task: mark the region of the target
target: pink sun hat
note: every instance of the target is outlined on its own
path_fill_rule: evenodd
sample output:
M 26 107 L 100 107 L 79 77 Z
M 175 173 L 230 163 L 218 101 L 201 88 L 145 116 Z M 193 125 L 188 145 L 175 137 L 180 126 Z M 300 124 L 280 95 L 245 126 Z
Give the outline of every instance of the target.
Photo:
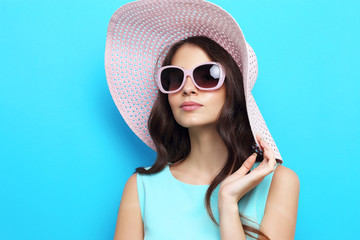
M 260 145 L 256 138 L 256 134 L 260 134 L 274 151 L 275 157 L 281 164 L 283 160 L 279 151 L 257 106 L 251 91 L 256 81 L 258 73 L 257 59 L 253 50 L 247 42 L 238 24 L 230 14 L 215 4 L 201 0 L 139 0 L 122 6 L 112 16 L 108 27 L 105 54 L 105 66 L 107 81 L 112 97 L 124 120 L 138 137 L 154 150 L 156 149 L 147 129 L 147 122 L 153 104 L 158 93 L 158 89 L 155 81 L 157 71 L 160 67 L 169 49 L 174 43 L 192 36 L 205 36 L 215 41 L 230 54 L 238 65 L 242 73 L 244 86 L 247 111 L 251 128 L 256 144 Z

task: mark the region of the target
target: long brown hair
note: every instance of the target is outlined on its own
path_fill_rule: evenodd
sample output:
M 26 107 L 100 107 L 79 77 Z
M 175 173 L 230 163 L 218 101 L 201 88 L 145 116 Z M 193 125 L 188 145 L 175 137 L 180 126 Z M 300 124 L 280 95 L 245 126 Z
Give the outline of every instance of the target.
M 219 173 L 214 177 L 207 190 L 205 197 L 205 205 L 210 218 L 218 226 L 211 209 L 210 200 L 211 194 L 220 183 L 231 173 L 235 172 L 255 150 L 258 154 L 256 161 L 262 161 L 262 151 L 256 146 L 249 122 L 246 107 L 242 74 L 238 66 L 229 53 L 214 41 L 204 36 L 194 36 L 178 42 L 173 45 L 168 52 L 162 65 L 171 65 L 171 61 L 176 51 L 184 44 L 193 44 L 203 49 L 208 55 L 212 61 L 219 62 L 225 68 L 226 76 L 224 84 L 226 85 L 226 99 L 217 122 L 217 131 L 227 148 L 228 152 L 228 156 L 227 161 Z M 157 155 L 155 163 L 148 169 L 141 167 L 136 169 L 136 173 L 149 174 L 160 172 L 169 163 L 174 163 L 184 159 L 190 154 L 190 140 L 188 130 L 177 123 L 173 116 L 168 100 L 168 96 L 159 91 L 151 111 L 148 121 L 148 127 L 150 135 L 156 147 Z M 267 239 L 267 237 L 257 229 L 248 225 L 244 225 L 246 234 L 253 237 L 251 233 L 255 233 Z M 250 220 L 243 216 L 239 216 L 244 220 Z

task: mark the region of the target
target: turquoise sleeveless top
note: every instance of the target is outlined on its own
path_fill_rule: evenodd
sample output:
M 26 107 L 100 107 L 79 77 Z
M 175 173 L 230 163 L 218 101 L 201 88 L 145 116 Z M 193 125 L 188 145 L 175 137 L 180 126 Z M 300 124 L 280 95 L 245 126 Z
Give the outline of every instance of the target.
M 144 239 L 147 240 L 203 240 L 220 240 L 220 228 L 214 224 L 208 215 L 204 202 L 206 191 L 209 185 L 193 185 L 182 182 L 175 178 L 167 165 L 161 172 L 149 175 L 137 174 L 137 185 L 141 214 L 144 225 Z M 265 208 L 266 201 L 273 174 L 273 172 L 265 177 L 263 181 L 253 189 L 246 194 L 238 203 L 239 211 L 245 217 L 252 220 L 253 222 L 246 221 L 246 224 L 258 228 L 262 220 Z M 219 217 L 217 203 L 219 184 L 212 194 L 211 201 L 211 205 L 214 216 L 219 224 Z M 259 163 L 255 163 L 253 167 L 257 167 Z

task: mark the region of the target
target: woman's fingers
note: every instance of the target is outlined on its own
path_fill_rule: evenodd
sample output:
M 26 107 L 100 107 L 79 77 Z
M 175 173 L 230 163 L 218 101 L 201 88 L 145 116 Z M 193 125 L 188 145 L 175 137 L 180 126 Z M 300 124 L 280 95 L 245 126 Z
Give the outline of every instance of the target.
M 253 165 L 255 162 L 257 154 L 255 153 L 254 153 L 247 158 L 239 169 L 235 172 L 233 174 L 237 176 L 243 176 L 247 174 L 251 169 Z
M 264 159 L 257 167 L 250 171 L 255 163 L 257 155 L 256 152 L 247 158 L 239 169 L 229 176 L 222 182 L 220 190 L 221 192 L 220 196 L 226 199 L 237 201 L 247 192 L 257 185 L 262 181 L 264 177 L 273 172 L 276 164 L 274 153 L 272 149 L 261 136 L 259 133 L 256 137 L 263 152 Z
M 262 138 L 260 134 L 257 134 L 257 138 L 259 143 L 260 143 L 260 146 L 261 150 L 269 156 L 274 156 L 274 153 L 272 149 L 265 140 L 265 139 Z
M 272 150 L 268 145 L 265 140 L 264 140 L 260 134 L 257 134 L 256 136 L 258 141 L 260 145 L 260 147 L 262 151 L 267 150 L 272 151 Z
M 261 167 L 265 167 L 269 169 L 272 172 L 276 164 L 275 155 L 272 149 L 268 144 L 262 137 L 260 134 L 257 134 L 256 136 L 261 148 L 263 152 L 264 159 L 260 165 L 258 166 Z
M 251 176 L 257 176 L 261 178 L 262 177 L 268 174 L 273 171 L 276 164 L 276 163 L 273 151 L 271 148 L 265 141 L 260 134 L 257 134 L 256 136 L 262 150 L 264 159 L 263 160 L 259 165 L 259 166 L 252 170 L 255 172 L 253 173 L 250 172 Z M 254 164 L 256 160 L 257 155 L 258 154 L 254 153 L 248 157 L 244 162 L 240 168 L 232 174 L 229 177 L 228 181 L 235 181 L 244 176 L 250 171 Z

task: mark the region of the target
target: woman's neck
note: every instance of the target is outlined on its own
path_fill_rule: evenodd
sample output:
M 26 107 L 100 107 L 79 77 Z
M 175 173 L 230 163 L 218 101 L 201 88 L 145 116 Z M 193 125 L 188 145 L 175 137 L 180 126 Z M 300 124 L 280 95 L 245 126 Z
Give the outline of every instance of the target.
M 189 128 L 189 133 L 191 146 L 191 150 L 189 155 L 182 163 L 182 169 L 188 172 L 192 172 L 198 174 L 200 178 L 205 179 L 212 179 L 223 167 L 226 162 L 228 156 L 226 147 L 223 141 L 219 135 L 216 129 L 216 125 L 214 123 L 213 125 Z

